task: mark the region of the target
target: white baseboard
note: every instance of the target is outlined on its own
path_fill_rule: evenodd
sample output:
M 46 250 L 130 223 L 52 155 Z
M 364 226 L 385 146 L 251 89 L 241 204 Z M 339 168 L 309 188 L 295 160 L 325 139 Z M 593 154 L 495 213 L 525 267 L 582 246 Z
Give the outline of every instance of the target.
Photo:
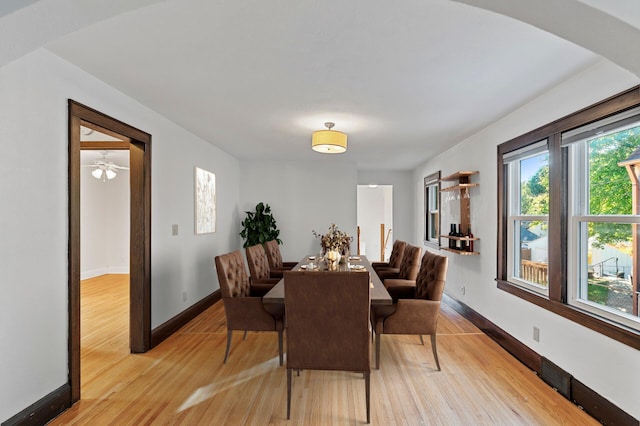
M 81 270 L 80 279 L 83 280 L 107 274 L 108 272 L 107 267 L 102 267 L 104 268 L 98 268 L 90 270 L 82 271 Z

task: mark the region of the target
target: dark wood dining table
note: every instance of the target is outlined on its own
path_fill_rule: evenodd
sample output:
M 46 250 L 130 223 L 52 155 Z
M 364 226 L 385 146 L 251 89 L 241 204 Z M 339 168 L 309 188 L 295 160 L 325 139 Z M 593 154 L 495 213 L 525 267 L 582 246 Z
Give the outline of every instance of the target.
M 370 281 L 370 302 L 372 307 L 375 307 L 377 311 L 388 309 L 391 314 L 393 311 L 393 302 L 391 297 L 371 265 L 366 256 L 353 256 L 348 259 L 348 264 L 344 264 L 339 266 L 338 270 L 345 271 L 350 271 L 353 273 L 369 273 Z M 283 277 L 263 298 L 263 304 L 266 310 L 273 315 L 280 317 L 284 316 L 284 301 L 285 291 Z M 310 262 L 309 256 L 305 256 L 292 270 L 301 270 L 307 266 Z M 318 267 L 308 272 L 313 274 L 317 271 L 326 271 L 326 264 L 315 259 L 312 262 Z M 361 264 L 362 268 L 357 267 Z

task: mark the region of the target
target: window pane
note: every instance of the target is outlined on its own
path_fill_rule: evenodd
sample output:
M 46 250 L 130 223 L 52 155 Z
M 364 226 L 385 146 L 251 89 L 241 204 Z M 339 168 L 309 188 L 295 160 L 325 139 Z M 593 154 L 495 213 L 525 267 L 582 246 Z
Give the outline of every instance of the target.
M 632 265 L 634 253 L 634 248 L 632 242 L 632 233 L 637 224 L 609 223 L 598 223 L 590 222 L 582 224 L 582 229 L 587 229 L 587 251 L 586 256 L 581 263 L 582 284 L 578 291 L 578 298 L 587 301 L 608 307 L 612 310 L 628 314 L 633 314 L 633 289 L 631 280 L 633 275 Z M 625 236 L 614 241 L 601 239 L 603 232 L 607 235 Z
M 431 212 L 430 215 L 430 222 L 431 224 L 429 238 L 431 240 L 437 240 L 438 236 L 438 232 L 439 226 L 438 219 L 439 217 L 438 212 Z
M 547 215 L 549 210 L 549 157 L 547 152 L 545 152 L 534 156 L 520 160 L 520 215 Z
M 516 233 L 517 243 L 516 247 L 520 247 L 520 253 L 514 257 L 519 258 L 518 267 L 514 268 L 514 273 L 516 277 L 531 284 L 544 288 L 548 288 L 548 242 L 547 231 L 548 225 L 546 221 L 516 221 L 519 226 L 519 232 Z
M 640 126 L 607 135 L 588 141 L 589 183 L 589 215 L 609 215 L 632 214 L 632 189 L 631 182 L 625 167 L 619 164 L 629 158 L 640 144 Z M 606 234 L 601 234 L 600 238 L 606 238 Z M 613 236 L 614 240 L 618 238 Z

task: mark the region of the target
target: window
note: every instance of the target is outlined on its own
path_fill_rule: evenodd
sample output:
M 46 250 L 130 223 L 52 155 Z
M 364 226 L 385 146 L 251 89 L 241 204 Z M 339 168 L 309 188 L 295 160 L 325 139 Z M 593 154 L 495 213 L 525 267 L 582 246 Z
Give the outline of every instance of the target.
M 593 313 L 640 330 L 635 291 L 633 283 L 634 260 L 638 255 L 637 244 L 634 240 L 640 221 L 639 209 L 633 202 L 637 188 L 634 184 L 640 169 L 640 111 L 633 110 L 637 115 L 628 120 L 621 117 L 609 125 L 607 131 L 599 130 L 594 134 L 590 129 L 595 126 L 600 129 L 607 123 L 596 123 L 583 131 L 579 129 L 563 134 L 563 148 L 566 152 L 568 174 L 567 209 L 569 221 L 568 236 L 569 251 L 568 288 L 568 303 Z
M 498 149 L 498 287 L 504 290 L 640 350 L 640 318 L 638 310 L 638 284 L 636 276 L 640 270 L 640 90 L 634 89 L 561 119 L 500 145 Z
M 424 237 L 425 245 L 432 245 L 439 248 L 440 210 L 439 212 L 440 200 L 440 172 L 437 172 L 424 178 L 425 226 L 425 232 Z
M 508 248 L 507 252 L 509 281 L 541 294 L 547 294 L 548 286 L 548 237 L 549 187 L 549 157 L 546 139 L 504 156 L 507 168 L 509 188 L 508 221 Z

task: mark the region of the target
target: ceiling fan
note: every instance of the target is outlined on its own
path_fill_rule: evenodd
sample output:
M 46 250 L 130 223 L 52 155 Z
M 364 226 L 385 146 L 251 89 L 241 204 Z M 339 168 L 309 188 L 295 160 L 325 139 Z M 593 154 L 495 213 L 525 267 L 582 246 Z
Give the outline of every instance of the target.
M 96 179 L 100 179 L 104 182 L 115 178 L 117 174 L 116 170 L 129 170 L 129 168 L 125 166 L 121 166 L 114 163 L 115 162 L 108 161 L 106 157 L 109 152 L 107 151 L 100 151 L 102 157 L 94 160 L 94 164 L 82 166 L 83 167 L 93 167 L 94 169 L 91 173 Z

